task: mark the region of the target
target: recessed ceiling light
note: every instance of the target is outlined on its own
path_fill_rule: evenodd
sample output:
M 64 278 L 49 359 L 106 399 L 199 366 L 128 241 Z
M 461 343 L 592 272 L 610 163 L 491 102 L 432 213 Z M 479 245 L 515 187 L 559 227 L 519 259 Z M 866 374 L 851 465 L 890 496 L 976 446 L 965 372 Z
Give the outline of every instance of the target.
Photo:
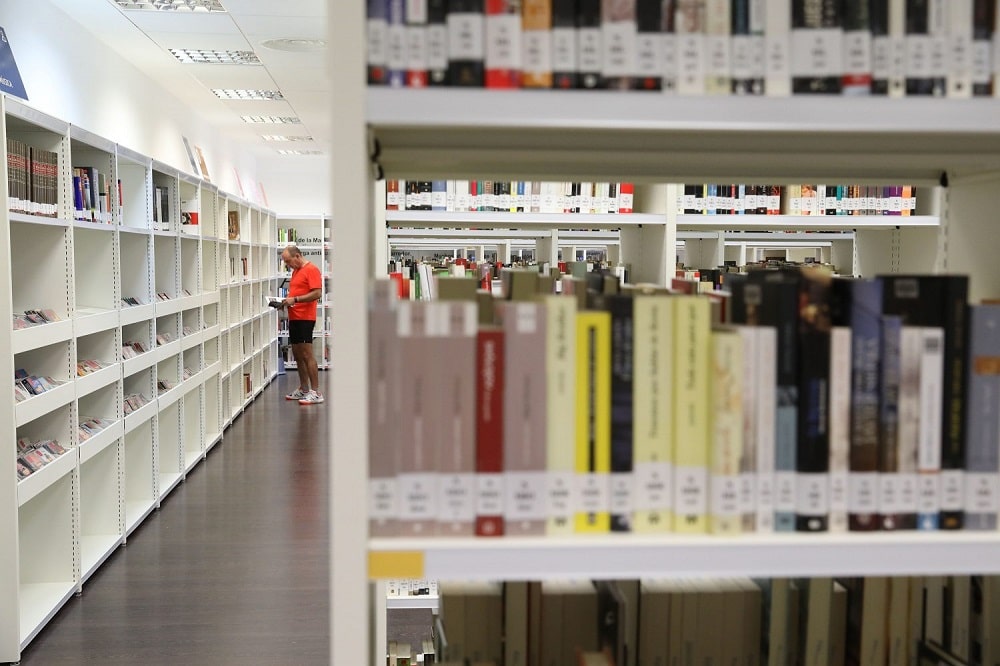
M 280 101 L 285 99 L 280 91 L 272 90 L 235 89 L 212 89 L 212 91 L 219 99 L 238 100 L 257 100 Z
M 300 124 L 301 120 L 296 117 L 263 116 L 259 115 L 245 115 L 240 117 L 246 122 L 251 123 L 276 124 Z
M 324 154 L 319 150 L 299 150 L 283 149 L 277 151 L 278 154 L 283 155 L 319 155 Z
M 114 0 L 123 10 L 152 10 L 206 12 L 222 12 L 226 11 L 219 0 Z
M 296 142 L 313 141 L 313 137 L 309 136 L 297 136 L 275 135 L 262 135 L 262 139 L 266 141 L 277 142 Z
M 248 65 L 259 65 L 260 61 L 252 51 L 230 51 L 186 49 L 169 49 L 170 53 L 181 62 L 187 64 L 225 64 Z
M 326 41 L 322 39 L 306 39 L 285 38 L 281 39 L 272 39 L 261 42 L 261 46 L 273 50 L 295 52 L 306 52 L 322 50 L 326 48 Z

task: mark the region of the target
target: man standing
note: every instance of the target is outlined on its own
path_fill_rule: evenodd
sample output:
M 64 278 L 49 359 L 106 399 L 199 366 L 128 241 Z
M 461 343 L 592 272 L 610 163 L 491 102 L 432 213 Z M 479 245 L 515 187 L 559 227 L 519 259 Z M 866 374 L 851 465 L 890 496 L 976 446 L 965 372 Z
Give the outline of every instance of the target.
M 281 257 L 287 267 L 293 271 L 290 279 L 288 295 L 283 302 L 288 311 L 289 343 L 292 349 L 299 377 L 300 385 L 296 390 L 285 396 L 289 400 L 298 400 L 300 405 L 312 405 L 324 402 L 324 398 L 318 389 L 318 368 L 313 352 L 312 339 L 317 313 L 317 302 L 322 296 L 322 276 L 320 270 L 313 264 L 305 259 L 299 249 L 293 245 L 289 245 L 282 253 Z

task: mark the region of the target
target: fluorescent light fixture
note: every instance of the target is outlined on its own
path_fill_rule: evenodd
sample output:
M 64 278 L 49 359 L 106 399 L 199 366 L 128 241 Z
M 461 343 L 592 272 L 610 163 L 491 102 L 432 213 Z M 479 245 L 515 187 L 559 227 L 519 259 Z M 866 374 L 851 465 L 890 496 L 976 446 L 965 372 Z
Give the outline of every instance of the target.
M 226 11 L 219 0 L 114 0 L 124 10 L 184 11 L 197 12 L 222 12 Z
M 272 50 L 291 52 L 310 52 L 322 50 L 326 48 L 326 41 L 322 39 L 287 38 L 275 39 L 264 40 L 260 45 L 265 48 Z
M 275 135 L 262 135 L 262 139 L 265 141 L 274 142 L 290 142 L 313 141 L 313 137 L 309 136 L 297 136 Z
M 225 64 L 248 65 L 260 65 L 257 55 L 251 51 L 206 50 L 190 49 L 169 49 L 170 53 L 179 61 L 186 64 Z
M 212 91 L 219 99 L 234 100 L 253 100 L 280 101 L 284 100 L 282 93 L 276 90 L 233 89 L 212 89 Z
M 247 123 L 276 124 L 300 124 L 301 120 L 296 117 L 276 116 L 248 115 L 244 115 L 240 117 Z
M 319 155 L 324 154 L 319 150 L 303 150 L 285 149 L 281 149 L 276 151 L 280 155 Z

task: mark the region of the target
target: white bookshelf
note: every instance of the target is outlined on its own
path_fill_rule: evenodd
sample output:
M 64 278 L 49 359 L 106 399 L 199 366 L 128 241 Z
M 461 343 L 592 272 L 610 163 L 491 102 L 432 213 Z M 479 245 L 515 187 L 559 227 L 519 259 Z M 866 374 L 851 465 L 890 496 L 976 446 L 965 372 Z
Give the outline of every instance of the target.
M 339 221 L 333 259 L 337 269 L 354 276 L 380 274 L 379 212 L 355 193 L 370 190 L 369 135 L 379 140 L 379 164 L 388 178 L 449 178 L 477 175 L 508 179 L 629 180 L 637 183 L 732 182 L 751 176 L 758 182 L 904 182 L 932 188 L 948 173 L 933 224 L 913 229 L 859 229 L 856 233 L 879 232 L 857 254 L 878 257 L 880 271 L 960 271 L 971 274 L 971 300 L 1000 293 L 1000 274 L 993 270 L 995 193 L 1000 180 L 1000 117 L 993 102 L 939 99 L 833 98 L 692 98 L 608 92 L 366 89 L 362 74 L 364 9 L 346 6 L 330 23 L 330 81 L 338 93 L 332 186 L 333 216 Z M 528 542 L 506 540 L 368 541 L 365 511 L 356 499 L 366 493 L 367 392 L 366 292 L 363 280 L 334 282 L 332 289 L 337 318 L 357 323 L 332 340 L 338 366 L 329 413 L 332 440 L 362 444 L 334 448 L 331 462 L 332 661 L 336 663 L 379 663 L 371 644 L 356 637 L 373 635 L 369 610 L 377 606 L 365 577 L 513 579 L 565 576 L 569 569 L 582 577 L 705 575 L 826 576 L 842 574 L 991 573 L 1000 559 L 1000 534 L 861 535 L 774 538 L 641 540 L 604 537 Z M 860 274 L 871 274 L 867 257 L 859 256 Z
M 33 308 L 52 308 L 62 321 L 14 331 L 10 326 L 0 331 L 0 344 L 11 352 L 1 356 L 8 378 L 17 368 L 61 382 L 54 388 L 16 404 L 12 384 L 8 382 L 0 422 L 7 431 L 0 459 L 10 475 L 0 486 L 0 662 L 17 662 L 22 650 L 71 595 L 81 591 L 92 575 L 223 436 L 232 414 L 222 414 L 231 379 L 221 363 L 228 319 L 256 327 L 253 346 L 231 363 L 253 369 L 254 396 L 274 377 L 275 363 L 264 355 L 276 353 L 276 318 L 251 301 L 252 281 L 261 288 L 273 278 L 274 213 L 106 139 L 37 111 L 16 99 L 1 97 L 3 136 L 58 153 L 57 216 L 49 217 L 8 211 L 6 199 L 0 210 L 9 251 L 0 260 L 0 278 L 9 296 L 0 306 L 5 317 Z M 100 170 L 111 193 L 105 213 L 97 218 L 75 209 L 72 174 L 83 166 Z M 20 481 L 14 476 L 17 437 L 57 440 L 67 452 Z M 232 253 L 248 260 L 247 298 L 229 298 L 227 257 Z M 246 234 L 230 241 L 223 221 L 231 208 L 247 217 Z M 110 426 L 82 441 L 77 425 L 88 416 L 110 419 Z M 180 201 L 197 202 L 199 225 L 181 225 Z M 168 208 L 162 224 L 153 224 L 153 205 L 159 187 Z M 148 403 L 125 415 L 125 396 L 141 392 Z M 78 377 L 76 363 L 98 359 L 107 367 Z M 138 340 L 147 351 L 133 358 L 123 357 L 122 345 Z M 156 346 L 155 333 L 169 332 L 174 340 Z M 174 387 L 158 394 L 157 380 L 169 380 Z M 125 305 L 122 297 L 138 298 L 140 305 Z

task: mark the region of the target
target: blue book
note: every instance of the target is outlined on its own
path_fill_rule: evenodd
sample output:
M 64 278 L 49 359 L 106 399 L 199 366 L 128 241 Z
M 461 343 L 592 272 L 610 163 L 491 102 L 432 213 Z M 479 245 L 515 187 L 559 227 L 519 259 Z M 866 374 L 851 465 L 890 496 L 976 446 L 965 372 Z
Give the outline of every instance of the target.
M 970 322 L 967 424 L 966 472 L 967 498 L 964 528 L 972 530 L 996 530 L 998 526 L 996 502 L 998 478 L 1000 474 L 1000 356 L 1000 304 L 970 305 Z
M 389 86 L 396 87 L 406 87 L 406 70 L 407 66 L 405 10 L 404 0 L 385 0 L 389 3 L 386 15 L 387 24 L 386 57 L 387 76 L 386 81 Z

